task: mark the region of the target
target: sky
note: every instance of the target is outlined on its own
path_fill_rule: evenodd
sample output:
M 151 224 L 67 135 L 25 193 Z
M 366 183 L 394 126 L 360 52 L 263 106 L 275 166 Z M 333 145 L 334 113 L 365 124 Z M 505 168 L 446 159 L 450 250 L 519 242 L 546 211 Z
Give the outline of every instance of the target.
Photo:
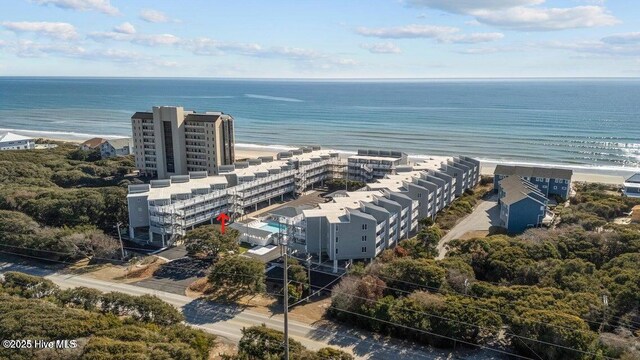
M 1 0 L 0 5 L 0 76 L 196 77 L 267 78 L 489 78 L 512 77 L 639 77 L 640 70 L 640 2 L 628 0 L 270 0 Z

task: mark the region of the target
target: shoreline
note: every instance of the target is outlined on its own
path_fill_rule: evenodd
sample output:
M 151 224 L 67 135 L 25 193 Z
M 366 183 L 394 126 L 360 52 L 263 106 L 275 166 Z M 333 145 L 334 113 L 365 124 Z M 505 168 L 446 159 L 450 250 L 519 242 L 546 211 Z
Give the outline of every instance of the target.
M 547 164 L 542 164 L 524 161 L 503 160 L 505 161 L 488 160 L 479 158 L 481 162 L 481 175 L 493 175 L 496 165 L 500 164 L 551 167 L 570 169 L 574 171 L 573 182 L 589 182 L 618 185 L 622 185 L 625 179 L 634 174 L 640 172 L 640 168 L 606 167 L 600 167 L 585 165 Z M 92 137 L 103 137 L 109 139 L 127 137 L 119 135 L 98 135 L 52 131 L 25 130 L 15 129 L 0 129 L 1 132 L 8 131 L 21 135 L 55 141 L 79 144 Z M 296 148 L 285 145 L 274 145 L 244 144 L 240 143 L 235 146 L 236 159 L 256 158 L 262 156 L 275 156 L 280 152 Z M 434 160 L 445 159 L 449 156 L 435 155 L 409 155 L 409 160 L 415 162 L 429 159 Z M 344 156 L 355 154 L 355 151 L 335 150 Z

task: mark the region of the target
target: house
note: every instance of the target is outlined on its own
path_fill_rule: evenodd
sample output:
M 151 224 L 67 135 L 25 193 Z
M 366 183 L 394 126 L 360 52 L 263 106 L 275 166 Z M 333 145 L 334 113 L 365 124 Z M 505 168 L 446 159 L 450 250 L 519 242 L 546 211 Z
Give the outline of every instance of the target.
M 104 142 L 100 145 L 100 150 L 102 159 L 117 156 L 125 156 L 131 154 L 131 138 L 119 138 L 117 139 L 111 139 Z
M 29 137 L 20 135 L 10 132 L 0 133 L 0 150 L 22 150 L 35 149 L 35 140 Z
M 632 197 L 640 197 L 640 173 L 637 173 L 632 176 L 626 180 L 625 179 L 623 193 L 625 196 Z
M 541 226 L 547 212 L 547 205 L 548 201 L 546 195 L 539 190 L 536 185 L 516 175 L 511 175 L 499 181 L 499 198 L 498 202 L 500 207 L 500 223 L 510 234 L 519 233 L 529 228 Z
M 101 145 L 107 141 L 107 140 L 103 138 L 96 137 L 88 140 L 80 144 L 80 149 L 84 150 L 85 151 L 89 151 L 99 149 Z
M 109 158 L 115 156 L 123 156 L 131 154 L 131 138 L 124 138 L 108 139 L 96 137 L 88 140 L 79 145 L 81 149 L 87 151 L 99 150 L 102 159 Z
M 524 166 L 501 165 L 497 165 L 494 174 L 494 191 L 498 191 L 500 181 L 505 178 L 512 175 L 516 175 L 527 181 L 537 187 L 539 191 L 547 197 L 555 195 L 563 199 L 568 199 L 570 194 L 571 186 L 571 182 L 573 171 L 568 169 Z

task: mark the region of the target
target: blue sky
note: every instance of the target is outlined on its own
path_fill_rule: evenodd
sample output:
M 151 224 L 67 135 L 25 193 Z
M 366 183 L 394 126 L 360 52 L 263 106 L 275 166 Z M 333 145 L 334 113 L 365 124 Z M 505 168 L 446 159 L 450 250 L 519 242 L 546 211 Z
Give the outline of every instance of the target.
M 246 1 L 179 0 L 8 0 L 0 2 L 0 76 L 150 76 L 302 78 L 434 78 L 467 77 L 639 77 L 640 70 L 640 2 L 618 0 L 298 0 Z

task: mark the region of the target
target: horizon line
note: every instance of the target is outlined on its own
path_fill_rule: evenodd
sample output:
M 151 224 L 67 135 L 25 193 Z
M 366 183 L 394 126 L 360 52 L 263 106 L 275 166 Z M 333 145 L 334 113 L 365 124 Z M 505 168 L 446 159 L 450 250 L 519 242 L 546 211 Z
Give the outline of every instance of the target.
M 538 77 L 534 76 L 529 77 L 525 76 L 519 77 L 418 77 L 414 78 L 404 77 L 329 77 L 325 78 L 319 77 L 228 77 L 202 76 L 180 76 L 176 77 L 166 76 L 117 76 L 71 75 L 0 75 L 0 78 L 42 78 L 93 79 L 147 79 L 151 80 L 155 79 L 190 80 L 213 80 L 260 81 L 441 81 L 464 80 L 468 81 L 475 80 L 485 81 L 494 80 L 595 80 L 640 80 L 640 76 L 628 77 L 602 76 L 568 77 L 556 77 L 550 76 L 546 77 L 542 76 Z

